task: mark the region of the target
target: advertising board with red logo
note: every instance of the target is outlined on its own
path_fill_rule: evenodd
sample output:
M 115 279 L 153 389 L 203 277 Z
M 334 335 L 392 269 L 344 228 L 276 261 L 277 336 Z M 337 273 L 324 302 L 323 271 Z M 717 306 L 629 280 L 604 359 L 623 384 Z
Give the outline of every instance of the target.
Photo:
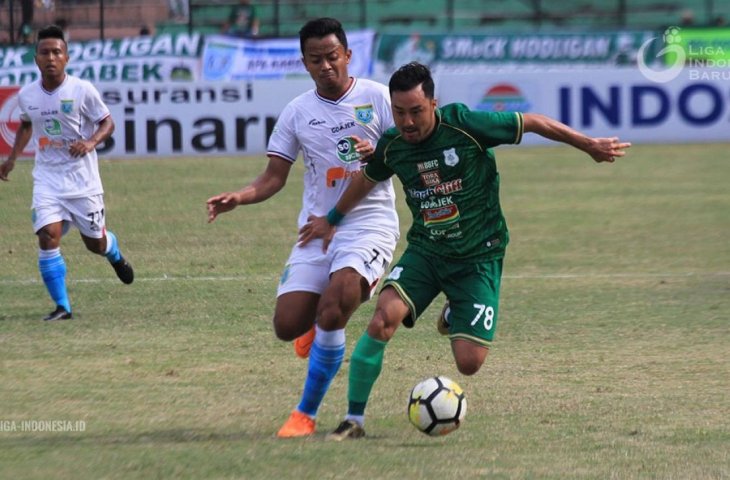
M 0 87 L 0 157 L 5 157 L 11 152 L 17 130 L 20 124 L 20 110 L 18 105 L 17 96 L 20 87 Z M 22 155 L 33 155 L 30 143 Z

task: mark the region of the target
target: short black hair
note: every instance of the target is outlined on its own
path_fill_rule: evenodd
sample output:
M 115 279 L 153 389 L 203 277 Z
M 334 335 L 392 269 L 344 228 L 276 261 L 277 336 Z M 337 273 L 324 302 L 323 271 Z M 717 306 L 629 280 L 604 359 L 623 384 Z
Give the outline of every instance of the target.
M 391 77 L 389 83 L 389 90 L 391 95 L 396 91 L 406 92 L 411 90 L 419 85 L 422 85 L 422 89 L 426 98 L 433 99 L 435 88 L 433 79 L 430 71 L 428 67 L 417 62 L 411 62 L 400 67 Z
M 46 39 L 61 39 L 66 46 L 66 42 L 63 30 L 57 25 L 49 25 L 38 31 L 37 38 L 37 42 Z
M 308 21 L 299 31 L 300 43 L 300 48 L 303 56 L 306 39 L 315 38 L 322 38 L 333 33 L 346 50 L 348 49 L 348 44 L 346 35 L 341 23 L 336 19 L 328 17 L 324 17 Z

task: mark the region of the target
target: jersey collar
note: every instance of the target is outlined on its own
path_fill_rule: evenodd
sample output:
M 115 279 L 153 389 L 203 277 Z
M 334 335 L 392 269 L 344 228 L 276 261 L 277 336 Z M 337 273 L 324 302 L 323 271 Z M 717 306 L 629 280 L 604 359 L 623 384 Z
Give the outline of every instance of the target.
M 350 77 L 350 84 L 347 90 L 336 100 L 328 99 L 322 96 L 317 92 L 316 87 L 314 90 L 316 97 L 320 100 L 326 103 L 333 104 L 335 105 L 340 103 L 353 91 L 357 82 L 357 78 L 353 77 Z

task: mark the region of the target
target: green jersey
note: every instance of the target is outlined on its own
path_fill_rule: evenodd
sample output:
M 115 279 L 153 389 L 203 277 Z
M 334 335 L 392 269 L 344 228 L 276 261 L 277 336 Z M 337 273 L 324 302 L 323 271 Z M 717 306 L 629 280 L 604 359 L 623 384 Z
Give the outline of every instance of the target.
M 364 175 L 372 181 L 383 181 L 395 174 L 400 180 L 414 221 L 407 235 L 409 247 L 426 254 L 461 261 L 476 262 L 502 258 L 509 239 L 508 232 L 499 201 L 499 176 L 492 147 L 502 144 L 518 144 L 524 131 L 522 114 L 514 112 L 476 112 L 461 104 L 449 104 L 436 110 L 437 124 L 433 134 L 421 143 L 411 144 L 404 141 L 397 129 L 391 127 L 378 142 L 374 156 L 365 167 Z

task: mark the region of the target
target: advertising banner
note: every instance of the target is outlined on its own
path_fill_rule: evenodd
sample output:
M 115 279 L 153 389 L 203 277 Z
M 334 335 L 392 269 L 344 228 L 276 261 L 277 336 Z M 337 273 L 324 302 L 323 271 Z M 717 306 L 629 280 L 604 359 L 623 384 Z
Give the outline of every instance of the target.
M 151 83 L 187 82 L 199 80 L 200 52 L 202 48 L 202 37 L 198 34 L 165 34 L 152 37 L 135 37 L 83 42 L 69 42 L 69 60 L 67 68 L 68 72 L 96 84 L 100 82 Z M 39 72 L 34 60 L 35 46 L 10 46 L 0 48 L 0 85 L 23 85 L 31 82 L 39 77 Z
M 724 79 L 715 71 L 686 69 L 673 80 L 663 83 L 650 81 L 636 68 L 590 70 L 578 75 L 572 70 L 537 72 L 492 73 L 487 76 L 475 74 L 443 74 L 435 78 L 439 104 L 461 102 L 476 110 L 491 111 L 517 111 L 539 113 L 555 118 L 590 136 L 602 137 L 619 136 L 624 140 L 639 143 L 730 142 L 730 78 Z M 535 135 L 525 135 L 523 142 L 527 144 L 548 142 Z
M 518 111 L 544 114 L 557 119 L 591 136 L 615 136 L 636 143 L 730 142 L 730 80 L 717 70 L 685 69 L 673 79 L 660 83 L 648 79 L 640 69 L 628 68 L 590 69 L 577 75 L 575 70 L 535 72 L 525 71 L 435 75 L 438 104 L 461 102 L 473 109 L 487 111 Z M 191 82 L 165 85 L 117 83 L 102 83 L 97 86 L 117 125 L 112 139 L 99 147 L 100 154 L 115 157 L 241 155 L 265 155 L 268 138 L 281 111 L 290 100 L 314 86 L 310 78 L 229 82 Z M 19 123 L 19 113 L 16 94 L 19 87 L 0 87 L 0 157 L 9 154 Z M 548 143 L 529 133 L 523 140 L 525 144 Z
M 0 87 L 0 161 L 4 161 L 5 157 L 11 152 L 15 138 L 15 134 L 20 124 L 20 111 L 17 99 L 17 93 L 20 87 Z M 32 155 L 33 151 L 30 144 L 23 155 Z
M 522 68 L 556 66 L 563 68 L 574 66 L 606 66 L 636 64 L 637 53 L 642 44 L 657 35 L 650 31 L 620 31 L 610 32 L 555 34 L 506 34 L 502 35 L 462 34 L 384 34 L 379 36 L 376 46 L 374 71 L 376 75 L 388 74 L 409 61 L 418 61 L 428 65 L 434 73 L 480 71 L 504 68 Z M 651 55 L 653 51 L 646 51 L 647 55 Z
M 675 27 L 677 34 L 676 43 L 684 49 L 690 62 L 694 60 L 707 62 L 702 66 L 712 66 L 724 68 L 730 67 L 730 28 L 706 28 L 698 29 L 686 28 L 680 29 Z M 670 36 L 674 31 L 669 32 Z
M 242 39 L 217 35 L 206 36 L 202 59 L 202 80 L 219 81 L 229 81 L 259 79 L 265 78 L 272 79 L 290 78 L 294 76 L 308 76 L 301 60 L 302 56 L 299 37 L 272 39 Z M 373 43 L 375 34 L 372 30 L 347 32 L 348 46 L 352 51 L 352 58 L 348 68 L 351 75 L 368 78 L 371 74 Z
M 119 157 L 171 156 L 178 155 L 248 155 L 265 153 L 268 139 L 280 112 L 291 99 L 314 87 L 312 80 L 308 78 L 295 80 L 244 82 L 190 82 L 163 86 L 120 83 L 104 83 L 96 86 L 111 111 L 116 127 L 112 138 L 98 148 L 100 155 Z M 0 158 L 10 152 L 19 123 L 20 113 L 17 103 L 17 87 L 0 87 Z M 30 143 L 26 155 L 34 154 Z

